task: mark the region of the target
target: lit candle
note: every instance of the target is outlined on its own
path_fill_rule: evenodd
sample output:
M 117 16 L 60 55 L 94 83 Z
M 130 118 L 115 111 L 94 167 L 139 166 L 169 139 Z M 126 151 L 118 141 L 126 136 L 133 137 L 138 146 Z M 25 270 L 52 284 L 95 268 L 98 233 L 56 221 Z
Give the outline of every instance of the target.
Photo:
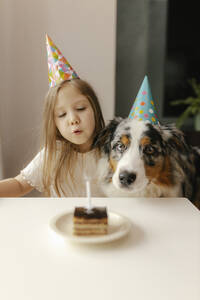
M 88 202 L 88 208 L 90 211 L 92 207 L 91 202 L 91 195 L 90 182 L 88 178 L 86 181 L 86 190 Z

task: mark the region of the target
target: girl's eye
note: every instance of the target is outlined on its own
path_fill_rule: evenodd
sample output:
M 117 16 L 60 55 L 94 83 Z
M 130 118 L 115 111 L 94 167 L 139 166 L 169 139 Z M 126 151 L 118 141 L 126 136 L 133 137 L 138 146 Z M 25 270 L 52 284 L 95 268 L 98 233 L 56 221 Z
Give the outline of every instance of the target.
M 116 146 L 116 150 L 121 153 L 122 153 L 128 148 L 122 143 L 118 143 Z
M 60 115 L 57 117 L 61 118 L 67 115 L 65 114 L 67 113 L 64 113 Z
M 78 111 L 82 111 L 85 110 L 85 107 L 81 107 L 77 108 Z
M 144 152 L 147 154 L 153 154 L 155 151 L 154 147 L 150 145 L 148 145 L 144 148 Z

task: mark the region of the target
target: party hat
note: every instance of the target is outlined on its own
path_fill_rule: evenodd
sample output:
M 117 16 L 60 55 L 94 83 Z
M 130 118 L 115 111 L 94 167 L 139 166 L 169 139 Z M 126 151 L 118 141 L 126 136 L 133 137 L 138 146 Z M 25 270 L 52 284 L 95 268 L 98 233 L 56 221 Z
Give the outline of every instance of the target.
M 159 123 L 153 98 L 151 92 L 149 82 L 147 76 L 145 76 L 139 91 L 133 105 L 129 115 L 130 120 L 131 119 L 135 119 L 139 121 L 149 121 L 153 124 L 157 124 Z
M 79 77 L 66 59 L 62 54 L 61 52 L 56 46 L 48 35 L 46 35 L 46 43 L 48 59 L 48 70 L 49 86 L 52 87 L 56 86 L 56 85 L 65 80 L 70 80 L 75 78 L 79 78 Z

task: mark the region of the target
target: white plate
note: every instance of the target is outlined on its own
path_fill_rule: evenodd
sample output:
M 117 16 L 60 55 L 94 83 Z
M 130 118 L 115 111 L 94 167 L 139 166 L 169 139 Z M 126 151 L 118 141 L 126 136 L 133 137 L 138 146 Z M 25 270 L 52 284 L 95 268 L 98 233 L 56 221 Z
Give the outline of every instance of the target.
M 129 232 L 131 227 L 131 223 L 129 219 L 117 213 L 113 212 L 108 212 L 108 233 L 105 235 L 81 236 L 77 236 L 73 234 L 73 211 L 71 211 L 55 216 L 50 222 L 50 226 L 56 233 L 60 235 L 64 238 L 75 242 L 84 243 L 103 243 L 108 242 L 119 239 L 120 238 L 124 236 Z

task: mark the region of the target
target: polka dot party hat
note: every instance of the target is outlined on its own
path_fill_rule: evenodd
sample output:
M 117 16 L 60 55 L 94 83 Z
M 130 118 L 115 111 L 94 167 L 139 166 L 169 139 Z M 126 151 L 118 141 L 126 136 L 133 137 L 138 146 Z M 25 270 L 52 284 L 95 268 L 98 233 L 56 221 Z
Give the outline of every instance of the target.
M 49 87 L 53 87 L 65 80 L 70 80 L 75 78 L 79 78 L 79 77 L 73 69 L 69 63 L 58 48 L 56 46 L 48 35 L 46 35 L 46 42 L 48 61 L 48 71 Z
M 157 124 L 159 123 L 153 98 L 151 92 L 149 82 L 147 76 L 145 76 L 145 77 L 138 93 L 131 110 L 129 116 L 130 119 L 135 119 L 139 121 L 149 121 L 153 124 Z

